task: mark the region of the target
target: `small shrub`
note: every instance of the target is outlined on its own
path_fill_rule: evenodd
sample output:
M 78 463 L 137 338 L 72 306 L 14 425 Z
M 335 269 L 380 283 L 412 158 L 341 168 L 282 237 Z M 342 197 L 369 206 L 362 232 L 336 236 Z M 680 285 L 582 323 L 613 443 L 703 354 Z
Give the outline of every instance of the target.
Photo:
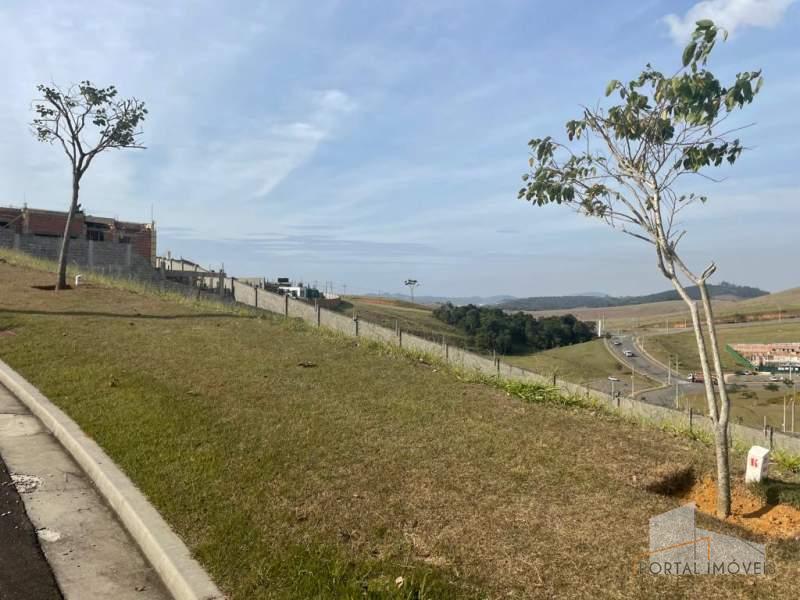
M 770 461 L 776 464 L 785 470 L 793 472 L 800 472 L 800 456 L 789 453 L 779 449 L 774 451 L 770 455 Z
M 748 486 L 751 492 L 768 504 L 772 505 L 785 504 L 800 509 L 800 484 L 768 479 L 759 483 L 753 483 Z

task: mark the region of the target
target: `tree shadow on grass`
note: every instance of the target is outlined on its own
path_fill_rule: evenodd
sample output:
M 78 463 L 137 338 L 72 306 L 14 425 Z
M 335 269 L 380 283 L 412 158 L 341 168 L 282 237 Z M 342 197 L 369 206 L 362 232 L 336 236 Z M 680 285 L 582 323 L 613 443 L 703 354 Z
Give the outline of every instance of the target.
M 212 318 L 258 319 L 260 315 L 235 314 L 231 313 L 197 313 L 172 315 L 159 315 L 136 313 L 132 314 L 94 311 L 53 311 L 22 309 L 12 309 L 0 308 L 0 314 L 15 315 L 63 316 L 72 317 L 78 317 L 95 316 L 113 318 L 136 319 L 171 320 L 179 319 Z

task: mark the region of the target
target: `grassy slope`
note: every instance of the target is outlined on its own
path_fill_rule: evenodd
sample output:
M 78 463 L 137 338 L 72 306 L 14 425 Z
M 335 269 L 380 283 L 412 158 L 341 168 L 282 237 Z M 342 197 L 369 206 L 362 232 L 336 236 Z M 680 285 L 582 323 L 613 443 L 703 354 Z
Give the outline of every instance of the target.
M 0 264 L 0 328 L 16 335 L 0 335 L 0 356 L 36 384 L 95 438 L 145 492 L 231 598 L 354 598 L 410 595 L 408 585 L 397 591 L 392 582 L 401 574 L 428 583 L 427 597 L 503 596 L 619 597 L 760 595 L 791 598 L 798 575 L 799 542 L 771 543 L 768 552 L 776 574 L 756 581 L 748 577 L 664 578 L 632 576 L 631 563 L 647 546 L 648 517 L 676 506 L 675 501 L 639 490 L 629 482 L 664 461 L 705 461 L 710 452 L 690 442 L 587 411 L 525 404 L 487 387 L 461 382 L 443 370 L 390 354 L 375 346 L 323 334 L 297 322 L 240 314 L 222 314 L 123 291 L 86 287 L 56 294 L 30 288 L 51 282 L 53 276 Z M 702 517 L 701 526 L 731 531 Z M 299 368 L 299 361 L 315 362 L 315 368 Z
M 763 425 L 764 417 L 767 417 L 767 423 L 773 427 L 776 431 L 780 431 L 783 420 L 783 408 L 784 396 L 789 402 L 793 396 L 793 388 L 778 383 L 778 391 L 767 390 L 761 385 L 754 387 L 729 389 L 729 394 L 731 401 L 731 421 L 758 428 Z M 692 406 L 699 414 L 705 414 L 707 403 L 704 395 L 698 394 L 685 397 L 680 400 L 682 407 Z M 800 407 L 797 407 L 795 417 L 795 431 L 800 431 Z M 787 407 L 787 431 L 791 424 L 790 407 Z M 747 392 L 755 393 L 755 398 L 748 396 Z
M 403 331 L 429 339 L 441 340 L 443 336 L 449 343 L 463 346 L 466 342 L 466 335 L 456 328 L 444 323 L 433 316 L 431 307 L 399 300 L 367 297 L 349 296 L 340 306 L 339 311 L 349 315 L 355 310 L 359 318 L 393 329 L 398 324 Z
M 672 327 L 679 321 L 688 321 L 689 316 L 684 303 L 679 300 L 672 301 L 606 308 L 579 308 L 570 310 L 534 311 L 529 313 L 535 316 L 546 316 L 570 313 L 583 320 L 594 320 L 605 318 L 607 327 L 611 329 L 652 328 L 662 328 L 666 320 Z M 745 300 L 734 301 L 727 299 L 718 299 L 714 301 L 714 309 L 716 317 L 729 322 L 735 318 L 750 319 L 777 319 L 779 312 L 785 317 L 800 315 L 800 287 L 761 297 Z
M 597 339 L 592 341 L 554 349 L 523 356 L 507 356 L 502 359 L 512 364 L 546 375 L 556 374 L 559 378 L 576 383 L 589 383 L 600 380 L 604 380 L 610 375 L 630 380 L 631 371 L 616 360 L 607 350 L 603 340 Z M 636 388 L 641 389 L 655 385 L 650 379 L 636 375 Z

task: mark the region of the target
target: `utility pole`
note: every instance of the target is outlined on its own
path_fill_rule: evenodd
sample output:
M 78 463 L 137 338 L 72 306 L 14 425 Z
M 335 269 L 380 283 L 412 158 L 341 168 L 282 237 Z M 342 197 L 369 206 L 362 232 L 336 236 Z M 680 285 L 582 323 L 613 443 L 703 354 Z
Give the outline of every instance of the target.
M 668 372 L 667 385 L 671 385 L 671 380 L 672 360 L 672 354 L 668 355 Z
M 420 283 L 415 279 L 408 279 L 404 281 L 404 285 L 408 287 L 410 291 L 411 298 L 411 302 L 414 303 L 414 290 Z
M 785 434 L 787 428 L 786 413 L 787 399 L 786 395 L 784 395 L 783 402 L 783 413 L 782 430 Z

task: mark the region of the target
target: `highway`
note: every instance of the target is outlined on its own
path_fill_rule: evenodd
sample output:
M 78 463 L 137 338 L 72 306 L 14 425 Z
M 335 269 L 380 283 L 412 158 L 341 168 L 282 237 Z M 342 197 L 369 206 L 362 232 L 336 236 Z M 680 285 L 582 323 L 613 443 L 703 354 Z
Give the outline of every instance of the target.
M 685 395 L 703 393 L 704 389 L 703 384 L 688 382 L 684 374 L 673 370 L 670 377 L 671 385 L 667 387 L 668 374 L 665 366 L 653 360 L 645 354 L 636 342 L 634 336 L 625 334 L 613 337 L 607 344 L 608 348 L 618 361 L 634 369 L 636 373 L 646 376 L 662 385 L 662 387 L 636 394 L 636 398 L 647 402 L 656 405 L 674 408 L 677 388 L 677 396 L 681 397 Z M 615 391 L 620 390 L 623 395 L 630 395 L 630 381 L 618 388 L 615 383 Z M 634 356 L 625 356 L 626 351 L 631 352 Z

